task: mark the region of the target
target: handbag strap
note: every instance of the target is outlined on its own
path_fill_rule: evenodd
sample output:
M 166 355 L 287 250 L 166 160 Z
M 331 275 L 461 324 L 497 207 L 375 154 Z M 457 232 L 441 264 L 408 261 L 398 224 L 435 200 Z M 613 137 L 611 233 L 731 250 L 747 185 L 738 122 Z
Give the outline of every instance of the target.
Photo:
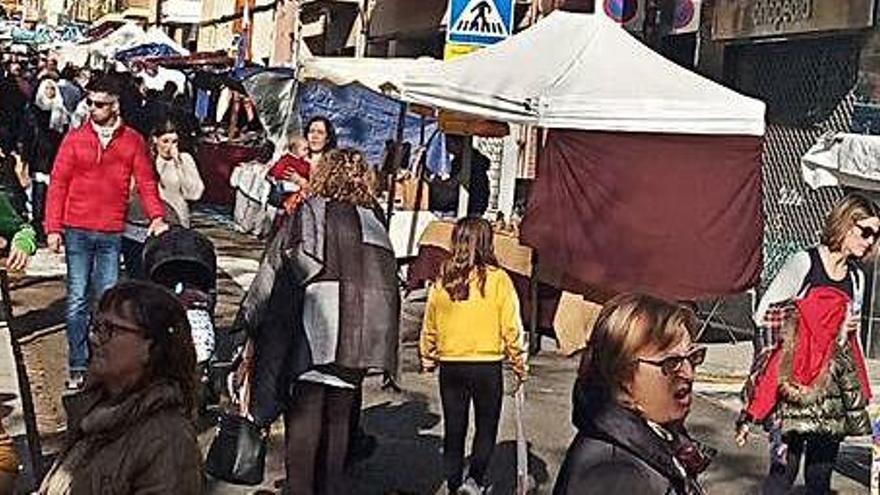
M 250 404 L 253 366 L 253 358 L 252 354 L 253 346 L 252 340 L 248 339 L 243 352 L 243 365 L 242 382 L 238 392 L 239 414 L 245 417 L 250 417 Z

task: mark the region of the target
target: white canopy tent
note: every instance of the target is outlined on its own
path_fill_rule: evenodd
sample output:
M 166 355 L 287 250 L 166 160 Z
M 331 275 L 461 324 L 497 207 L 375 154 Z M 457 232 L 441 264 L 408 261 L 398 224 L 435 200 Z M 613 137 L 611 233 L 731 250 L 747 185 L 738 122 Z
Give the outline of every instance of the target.
M 313 80 L 324 80 L 338 86 L 342 86 L 356 82 L 374 91 L 381 93 L 398 92 L 404 78 L 408 77 L 419 71 L 424 71 L 438 66 L 442 63 L 436 59 L 424 58 L 415 59 L 405 58 L 359 58 L 321 57 L 307 56 L 301 62 L 297 76 L 300 81 Z
M 532 27 L 503 42 L 458 59 L 419 70 L 402 78 L 402 97 L 406 101 L 474 115 L 490 119 L 564 129 L 723 135 L 763 135 L 765 105 L 759 101 L 739 94 L 675 64 L 654 52 L 604 15 L 556 11 Z
M 107 35 L 89 43 L 74 44 L 63 47 L 58 50 L 59 61 L 61 66 L 70 63 L 77 66 L 84 66 L 87 62 L 90 55 L 94 54 L 108 60 L 113 58 L 116 53 L 130 48 L 153 43 L 166 45 L 176 52 L 181 55 L 189 55 L 189 51 L 177 43 L 161 30 L 155 27 L 151 28 L 146 32 L 135 23 L 126 23 Z
M 814 146 L 801 158 L 802 176 L 805 182 L 814 190 L 824 187 L 836 187 L 847 186 L 876 192 L 880 190 L 880 136 L 843 133 L 823 135 Z

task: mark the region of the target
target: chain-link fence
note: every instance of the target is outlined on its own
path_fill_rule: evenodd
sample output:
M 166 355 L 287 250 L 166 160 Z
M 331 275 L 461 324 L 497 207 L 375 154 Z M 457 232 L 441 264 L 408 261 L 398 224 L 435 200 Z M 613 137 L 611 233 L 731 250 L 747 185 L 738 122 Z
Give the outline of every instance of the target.
M 734 65 L 732 84 L 738 90 L 762 100 L 767 104 L 767 127 L 763 157 L 764 163 L 763 172 L 765 218 L 763 288 L 776 273 L 786 258 L 795 251 L 816 242 L 825 215 L 842 194 L 840 188 L 823 188 L 815 192 L 805 184 L 801 176 L 800 158 L 823 133 L 849 131 L 855 102 L 854 89 L 857 83 L 860 45 L 857 37 L 843 36 L 819 39 L 791 41 L 780 43 L 754 44 L 732 48 Z

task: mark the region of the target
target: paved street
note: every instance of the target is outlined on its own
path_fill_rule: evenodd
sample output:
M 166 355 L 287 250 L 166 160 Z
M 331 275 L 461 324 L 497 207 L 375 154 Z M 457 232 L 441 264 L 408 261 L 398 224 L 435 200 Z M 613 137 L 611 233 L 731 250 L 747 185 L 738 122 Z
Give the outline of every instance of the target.
M 437 493 L 440 488 L 442 424 L 435 376 L 417 374 L 415 346 L 408 344 L 403 347 L 402 394 L 381 390 L 378 378 L 369 378 L 365 387 L 364 421 L 367 431 L 377 436 L 380 444 L 374 456 L 353 468 L 350 493 L 365 494 L 409 493 L 426 494 Z M 63 293 L 61 259 L 40 253 L 28 277 L 15 282 L 16 328 L 27 336 L 21 339 L 37 406 L 39 423 L 47 452 L 57 448 L 64 421 L 60 398 L 66 358 L 62 327 Z M 533 375 L 527 386 L 526 422 L 530 441 L 530 470 L 536 482 L 536 493 L 549 493 L 573 432 L 570 422 L 569 396 L 577 362 L 546 351 L 533 360 Z M 732 392 L 738 386 L 709 375 L 697 388 L 701 393 L 695 401 L 689 424 L 693 434 L 720 451 L 704 481 L 712 494 L 754 494 L 766 466 L 766 442 L 757 435 L 746 448 L 738 449 L 732 442 L 732 425 L 737 405 Z M 261 243 L 231 231 L 231 225 L 218 216 L 202 213 L 196 217 L 196 226 L 215 241 L 221 265 L 218 319 L 221 329 L 230 325 L 245 287 L 251 279 L 261 252 Z M 512 399 L 506 397 L 500 436 L 491 471 L 498 493 L 511 493 L 514 479 L 515 451 Z M 261 489 L 273 491 L 284 475 L 280 451 L 284 433 L 278 424 L 270 438 L 270 450 L 266 480 L 262 487 L 245 488 L 212 482 L 210 494 L 247 494 Z M 16 405 L 14 376 L 7 355 L 8 341 L 0 339 L 0 400 L 3 404 L 0 413 L 10 415 L 5 421 L 18 436 L 24 433 L 19 411 L 9 409 Z M 738 364 L 749 357 L 742 346 L 730 348 L 715 344 L 706 369 L 729 375 L 742 367 Z M 866 493 L 864 486 L 838 474 L 833 485 L 842 494 Z M 212 431 L 208 424 L 200 438 L 205 449 L 209 446 Z

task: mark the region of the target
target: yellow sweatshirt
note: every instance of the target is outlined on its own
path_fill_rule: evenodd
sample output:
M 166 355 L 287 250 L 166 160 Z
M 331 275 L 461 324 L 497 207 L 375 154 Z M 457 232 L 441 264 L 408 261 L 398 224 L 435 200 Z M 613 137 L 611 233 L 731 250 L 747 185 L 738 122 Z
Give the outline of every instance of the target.
M 420 354 L 423 361 L 432 362 L 440 361 L 479 362 L 501 361 L 505 356 L 511 361 L 518 375 L 523 376 L 526 370 L 524 338 L 520 315 L 518 298 L 511 280 L 503 270 L 496 268 L 486 268 L 485 298 L 480 292 L 478 280 L 475 274 L 471 277 L 468 300 L 454 302 L 441 284 L 435 283 L 429 290 L 423 328 L 420 340 Z

